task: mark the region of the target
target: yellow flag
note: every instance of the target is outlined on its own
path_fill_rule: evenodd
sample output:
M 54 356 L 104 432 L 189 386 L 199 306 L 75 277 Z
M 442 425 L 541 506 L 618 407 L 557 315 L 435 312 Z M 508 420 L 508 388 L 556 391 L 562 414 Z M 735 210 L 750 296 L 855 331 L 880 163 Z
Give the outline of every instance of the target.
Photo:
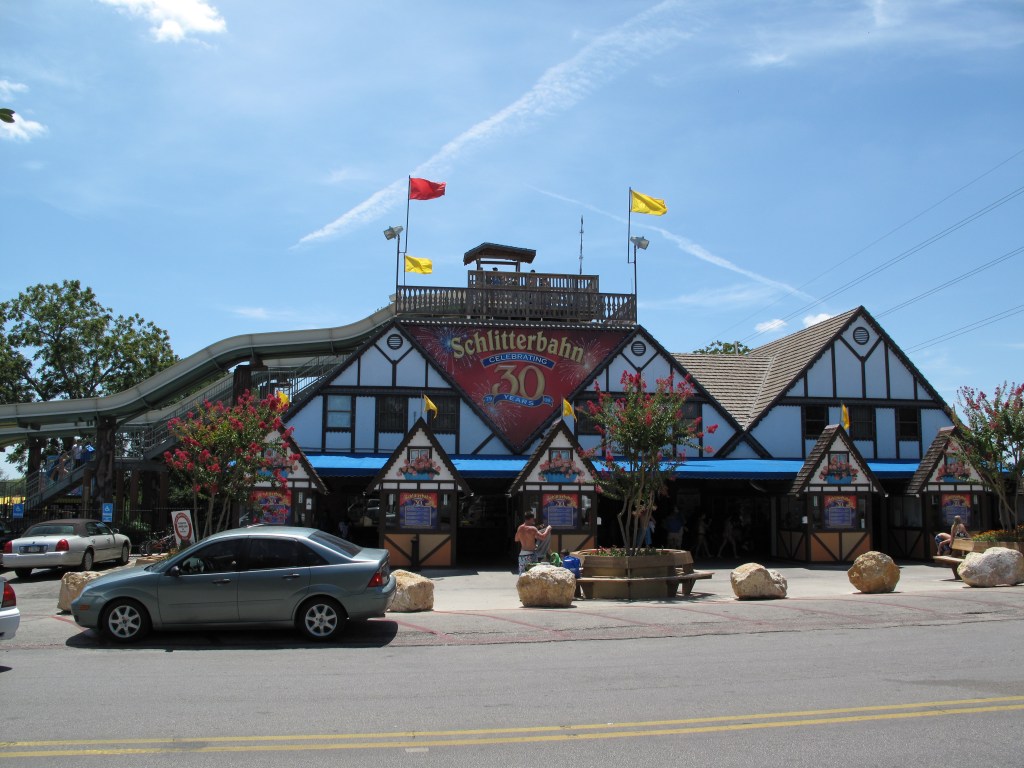
M 572 406 L 567 400 L 563 398 L 562 411 L 562 417 L 570 416 L 574 419 L 576 416 L 574 410 Z
M 655 215 L 664 215 L 667 211 L 667 207 L 664 200 L 656 198 L 631 190 L 631 211 L 634 212 Z
M 432 274 L 432 261 L 429 259 L 405 255 L 405 271 L 408 272 L 423 274 Z
M 423 395 L 424 404 L 424 408 L 425 412 L 429 414 L 432 413 L 435 418 L 436 418 L 438 414 L 438 410 L 436 405 L 425 395 Z
M 849 413 L 846 405 L 842 403 L 841 408 L 841 423 L 843 427 L 848 432 L 850 428 L 850 422 Z

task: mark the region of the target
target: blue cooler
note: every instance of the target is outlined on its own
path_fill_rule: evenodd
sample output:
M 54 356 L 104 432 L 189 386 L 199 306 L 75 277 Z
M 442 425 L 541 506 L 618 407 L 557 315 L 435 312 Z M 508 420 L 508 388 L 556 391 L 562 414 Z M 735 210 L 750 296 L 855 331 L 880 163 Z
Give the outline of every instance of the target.
M 577 558 L 570 555 L 567 555 L 562 558 L 562 566 L 573 572 L 576 578 L 580 578 L 581 565 L 581 561 Z

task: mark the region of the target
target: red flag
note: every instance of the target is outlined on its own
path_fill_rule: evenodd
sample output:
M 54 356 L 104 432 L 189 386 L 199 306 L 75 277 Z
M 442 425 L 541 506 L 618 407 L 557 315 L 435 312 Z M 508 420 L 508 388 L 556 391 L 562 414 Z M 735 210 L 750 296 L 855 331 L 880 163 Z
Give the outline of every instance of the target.
M 409 200 L 427 200 L 440 197 L 445 194 L 446 182 L 434 182 L 420 178 L 409 178 Z

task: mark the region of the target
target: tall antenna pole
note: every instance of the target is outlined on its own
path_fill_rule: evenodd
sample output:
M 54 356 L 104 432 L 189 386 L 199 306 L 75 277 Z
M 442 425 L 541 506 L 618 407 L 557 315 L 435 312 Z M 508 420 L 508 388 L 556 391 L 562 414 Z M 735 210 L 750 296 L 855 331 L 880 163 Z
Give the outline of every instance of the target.
M 584 232 L 583 223 L 583 217 L 581 214 L 580 231 L 580 241 L 579 264 L 579 273 L 582 277 L 583 271 L 583 236 Z

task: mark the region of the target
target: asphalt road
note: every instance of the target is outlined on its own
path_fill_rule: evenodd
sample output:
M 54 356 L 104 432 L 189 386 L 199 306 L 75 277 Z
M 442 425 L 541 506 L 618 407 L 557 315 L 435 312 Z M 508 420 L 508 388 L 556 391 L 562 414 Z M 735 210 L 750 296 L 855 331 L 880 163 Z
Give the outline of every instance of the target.
M 743 604 L 717 592 L 683 600 L 628 604 L 590 601 L 565 610 L 454 607 L 423 614 L 399 614 L 354 626 L 344 642 L 328 646 L 307 645 L 290 632 L 164 633 L 132 649 L 108 645 L 55 612 L 56 580 L 43 576 L 15 585 L 26 617 L 15 641 L 0 645 L 0 766 L 259 766 L 305 765 L 541 766 L 647 765 L 924 766 L 953 760 L 1019 767 L 1019 727 L 1024 709 L 1024 675 L 1016 655 L 1024 623 L 1024 587 L 972 590 L 940 579 L 934 588 L 912 588 L 888 595 L 822 594 Z

